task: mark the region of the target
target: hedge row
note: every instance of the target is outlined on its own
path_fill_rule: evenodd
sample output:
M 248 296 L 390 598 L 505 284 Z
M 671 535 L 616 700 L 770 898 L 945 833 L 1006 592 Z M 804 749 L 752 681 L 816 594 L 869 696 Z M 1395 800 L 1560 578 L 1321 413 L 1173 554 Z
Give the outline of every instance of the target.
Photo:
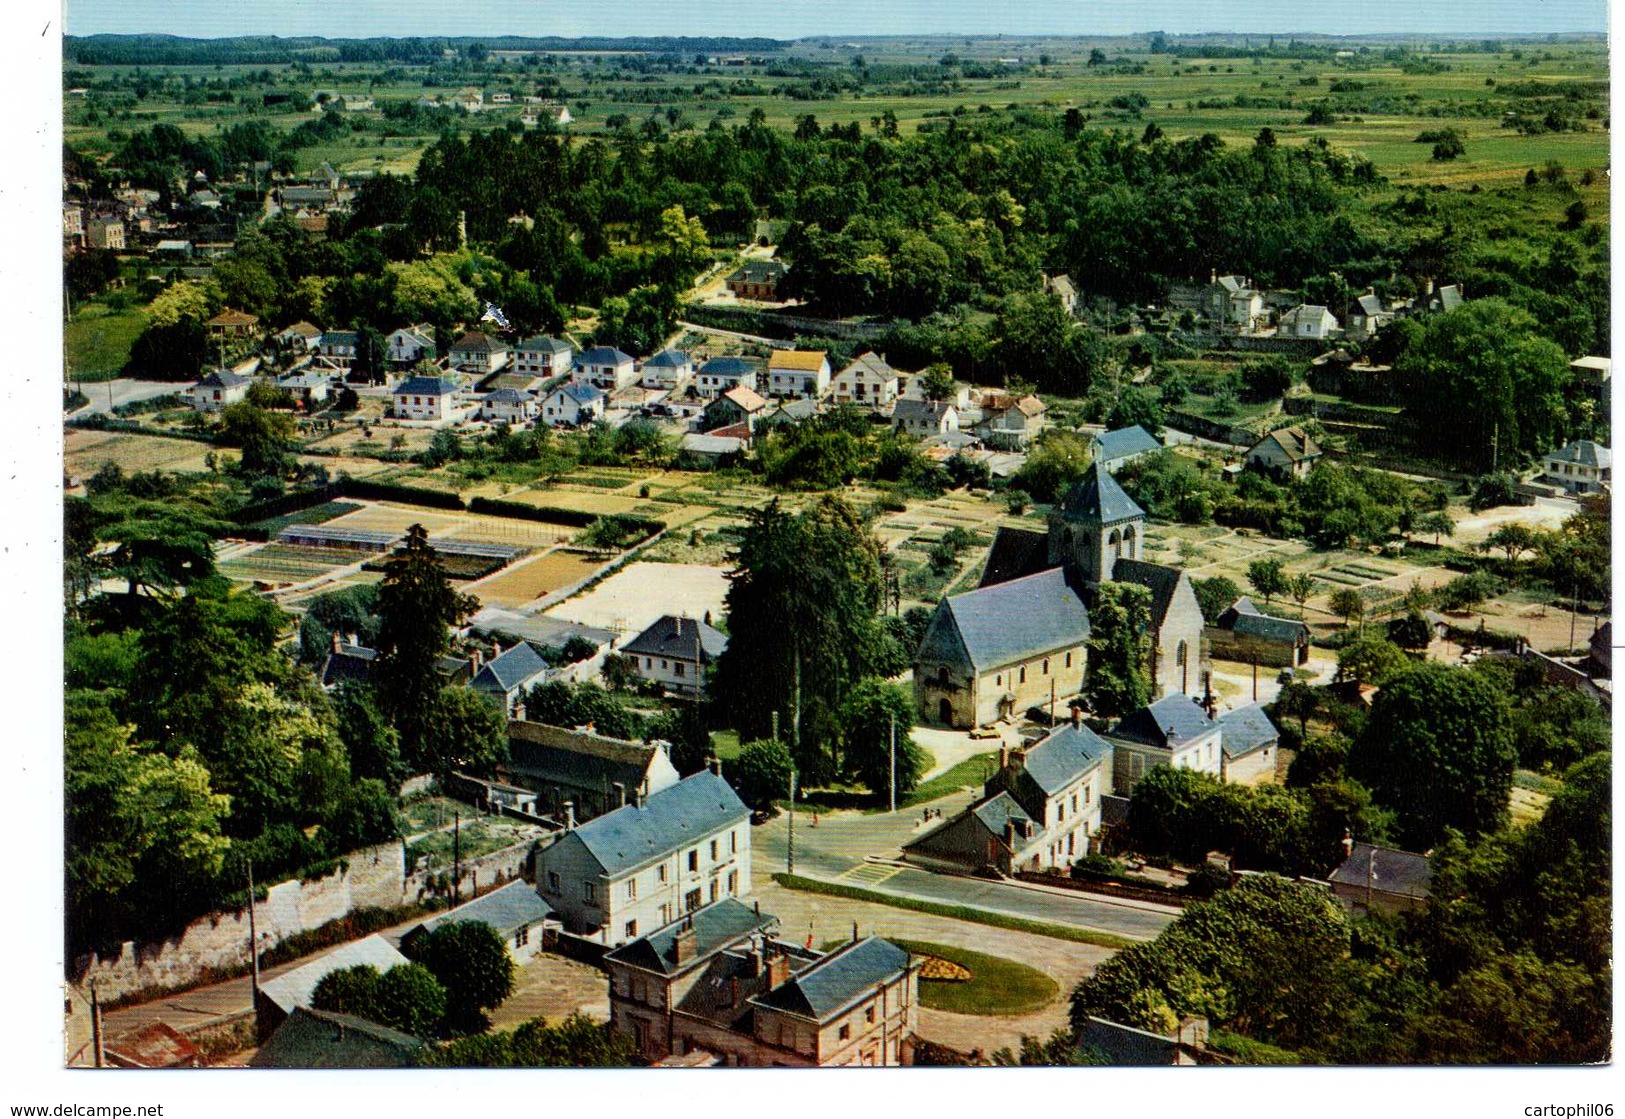
M 337 496 L 399 502 L 440 509 L 463 511 L 468 508 L 459 494 L 397 484 L 376 482 L 345 477 L 337 483 Z
M 476 513 L 530 520 L 576 527 L 586 527 L 598 520 L 597 515 L 577 510 L 532 505 L 519 502 L 475 496 L 468 503 L 468 510 Z

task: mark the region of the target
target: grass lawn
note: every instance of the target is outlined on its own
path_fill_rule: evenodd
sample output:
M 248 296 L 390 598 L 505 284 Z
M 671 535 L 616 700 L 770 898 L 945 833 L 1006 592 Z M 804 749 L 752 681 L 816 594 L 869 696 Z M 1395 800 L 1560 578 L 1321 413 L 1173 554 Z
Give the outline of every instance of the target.
M 717 730 L 710 733 L 713 754 L 721 760 L 728 761 L 738 758 L 742 747 L 738 732 L 734 730 Z
M 129 359 L 132 345 L 148 323 L 145 311 L 139 308 L 115 311 L 103 304 L 92 302 L 80 306 L 64 327 L 64 360 L 66 376 L 69 381 L 100 381 L 116 377 Z
M 987 779 L 995 765 L 996 751 L 989 751 L 966 759 L 928 781 L 919 785 L 900 802 L 899 808 L 913 807 L 958 792 L 966 786 L 979 786 Z
M 981 1016 L 1017 1016 L 1035 1011 L 1051 1003 L 1059 994 L 1059 985 L 1043 972 L 1015 961 L 955 946 L 887 937 L 890 941 L 916 956 L 933 957 L 959 965 L 971 974 L 968 980 L 929 979 L 922 976 L 919 984 L 920 1004 L 928 1008 Z M 837 940 L 822 945 L 826 952 L 839 947 L 847 941 Z

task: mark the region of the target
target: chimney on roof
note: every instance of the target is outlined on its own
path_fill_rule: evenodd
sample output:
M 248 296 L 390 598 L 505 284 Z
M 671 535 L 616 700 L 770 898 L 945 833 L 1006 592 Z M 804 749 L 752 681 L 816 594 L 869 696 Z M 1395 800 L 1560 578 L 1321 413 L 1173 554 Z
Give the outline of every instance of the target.
M 1351 831 L 1346 828 L 1341 843 L 1346 859 L 1352 857 L 1354 842 Z
M 1008 766 L 1009 758 L 1008 748 L 1001 742 L 998 753 L 999 769 L 1001 772 Z
M 341 634 L 337 631 L 333 631 L 330 637 L 330 644 L 331 652 L 336 654 L 340 652 L 341 640 Z
M 616 799 L 617 807 L 624 807 L 627 803 L 627 790 L 625 784 L 621 782 L 615 782 L 611 785 L 616 794 Z
M 1082 716 L 1082 709 L 1078 704 L 1074 703 L 1069 707 L 1070 713 L 1071 725 L 1075 728 L 1081 728 Z
M 722 763 L 719 757 L 713 755 L 707 760 L 708 767 L 713 774 L 720 777 L 722 774 Z
M 1023 748 L 1018 748 L 1010 751 L 1009 756 L 1009 766 L 1013 771 L 1020 772 L 1024 771 L 1025 767 L 1026 750 Z
M 852 942 L 855 943 L 859 940 L 859 930 L 858 923 L 855 919 L 852 923 Z
M 526 721 L 527 709 L 523 699 L 515 701 L 513 719 L 520 722 Z
M 1210 269 L 1210 283 L 1217 283 L 1217 274 L 1216 269 Z
M 476 650 L 469 655 L 468 659 L 471 675 L 478 675 L 481 665 L 481 658 L 479 652 Z
M 640 785 L 636 793 L 635 800 L 636 807 L 641 810 L 646 807 L 647 799 L 644 787 Z
M 690 917 L 675 934 L 673 944 L 673 963 L 680 965 L 690 962 L 697 954 L 697 940 Z
M 564 828 L 566 832 L 573 831 L 576 827 L 575 806 L 573 800 L 567 800 L 563 802 L 563 808 L 565 820 Z
M 764 960 L 763 947 L 760 939 L 752 935 L 746 955 L 747 975 L 753 978 L 761 976 L 764 969 Z
M 767 989 L 771 990 L 775 989 L 789 979 L 790 967 L 789 957 L 781 950 L 768 957 L 766 963 Z

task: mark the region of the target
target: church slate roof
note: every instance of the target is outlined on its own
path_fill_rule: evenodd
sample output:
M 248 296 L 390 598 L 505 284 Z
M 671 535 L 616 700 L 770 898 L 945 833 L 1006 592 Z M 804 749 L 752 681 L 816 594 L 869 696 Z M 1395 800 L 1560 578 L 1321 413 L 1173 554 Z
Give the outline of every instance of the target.
M 980 672 L 1086 641 L 1090 632 L 1089 613 L 1059 567 L 1036 574 L 946 598 L 931 629 L 938 629 L 944 613 L 952 623 L 973 666 Z M 933 640 L 928 631 L 926 646 Z
M 1147 516 L 1145 512 L 1122 488 L 1097 459 L 1091 464 L 1083 478 L 1070 489 L 1063 504 L 1063 512 L 1067 519 L 1102 525 L 1109 525 Z
M 1151 619 L 1154 627 L 1160 631 L 1166 619 L 1173 599 L 1184 573 L 1181 569 L 1142 560 L 1118 559 L 1113 570 L 1112 581 L 1122 583 L 1133 583 L 1145 586 L 1152 594 Z
M 1000 527 L 995 536 L 979 587 L 987 587 L 1036 573 L 1048 567 L 1048 533 L 1009 527 Z

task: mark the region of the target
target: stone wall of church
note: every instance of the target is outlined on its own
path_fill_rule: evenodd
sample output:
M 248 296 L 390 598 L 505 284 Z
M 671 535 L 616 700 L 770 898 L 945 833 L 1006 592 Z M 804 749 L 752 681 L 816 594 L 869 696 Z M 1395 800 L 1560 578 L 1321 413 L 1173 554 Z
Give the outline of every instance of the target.
M 1203 648 L 1204 620 L 1197 600 L 1188 579 L 1182 579 L 1170 605 L 1159 636 L 1154 676 L 1154 699 L 1175 693 L 1199 695 L 1203 692 Z M 1180 648 L 1184 648 L 1182 665 Z

